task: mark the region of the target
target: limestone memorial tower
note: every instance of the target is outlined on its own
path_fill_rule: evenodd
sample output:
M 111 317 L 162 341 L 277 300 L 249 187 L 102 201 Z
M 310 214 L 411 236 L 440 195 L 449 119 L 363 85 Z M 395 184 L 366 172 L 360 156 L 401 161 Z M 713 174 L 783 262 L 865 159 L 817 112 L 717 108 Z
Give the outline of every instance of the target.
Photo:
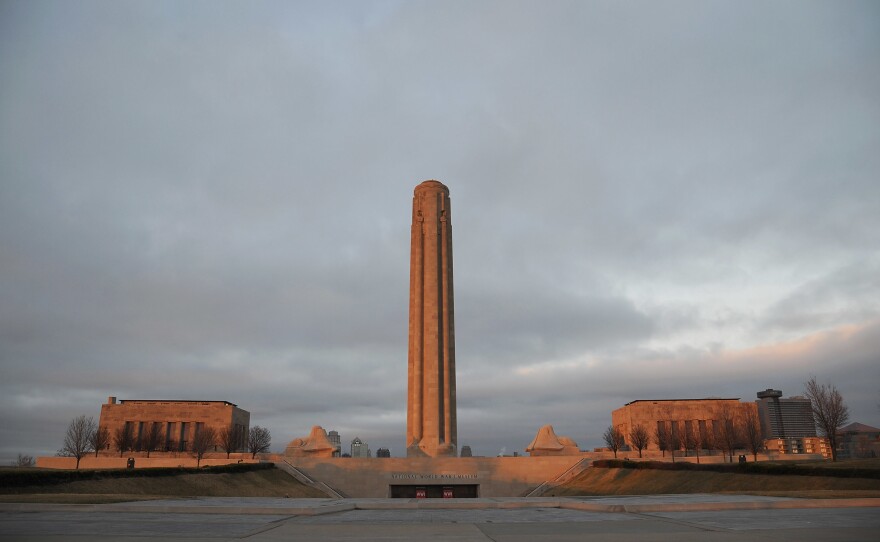
M 429 180 L 418 185 L 414 190 L 411 236 L 408 372 L 407 457 L 457 456 L 457 430 L 453 300 L 451 213 L 448 187 L 437 181 Z

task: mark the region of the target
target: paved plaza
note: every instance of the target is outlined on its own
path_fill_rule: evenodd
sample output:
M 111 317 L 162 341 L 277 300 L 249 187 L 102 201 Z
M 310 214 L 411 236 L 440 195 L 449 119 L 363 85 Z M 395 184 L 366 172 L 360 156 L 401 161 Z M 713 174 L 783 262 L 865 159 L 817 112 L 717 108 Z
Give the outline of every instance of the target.
M 736 541 L 771 539 L 778 541 L 845 541 L 876 540 L 880 529 L 880 499 L 809 500 L 735 495 L 665 495 L 639 497 L 425 500 L 346 499 L 197 498 L 94 505 L 0 504 L 0 540 L 21 541 L 139 541 L 227 541 L 244 540 L 258 542 L 293 541 L 383 541 L 430 540 L 464 542 L 502 542 L 599 540 L 682 541 L 703 540 Z

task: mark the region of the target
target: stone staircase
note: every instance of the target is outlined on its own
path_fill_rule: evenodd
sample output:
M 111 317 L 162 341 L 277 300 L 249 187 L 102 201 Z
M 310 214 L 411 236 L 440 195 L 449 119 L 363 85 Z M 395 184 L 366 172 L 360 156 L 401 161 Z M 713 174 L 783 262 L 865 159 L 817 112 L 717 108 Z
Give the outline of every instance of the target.
M 542 495 L 549 490 L 565 483 L 583 472 L 587 468 L 591 466 L 593 459 L 583 458 L 554 479 L 543 482 L 542 484 L 525 494 L 524 497 L 537 497 Z
M 287 460 L 275 463 L 276 467 L 286 472 L 303 484 L 325 493 L 330 497 L 340 499 L 346 498 L 346 496 L 329 486 L 323 482 L 314 480 L 307 475 L 301 470 L 288 462 Z

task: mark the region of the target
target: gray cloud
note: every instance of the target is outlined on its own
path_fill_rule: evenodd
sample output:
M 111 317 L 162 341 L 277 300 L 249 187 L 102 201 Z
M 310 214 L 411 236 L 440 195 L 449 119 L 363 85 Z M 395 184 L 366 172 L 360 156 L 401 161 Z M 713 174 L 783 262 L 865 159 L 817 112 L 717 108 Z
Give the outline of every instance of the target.
M 794 394 L 812 373 L 840 386 L 859 421 L 876 425 L 878 284 L 880 133 L 878 7 L 870 2 L 839 6 L 822 3 L 583 4 L 485 3 L 375 2 L 292 4 L 179 3 L 119 4 L 5 2 L 0 7 L 0 278 L 1 457 L 54 451 L 71 413 L 96 415 L 105 396 L 226 399 L 240 404 L 273 430 L 276 449 L 317 423 L 402 451 L 404 424 L 409 208 L 413 185 L 436 177 L 451 187 L 453 202 L 460 435 L 480 454 L 522 448 L 544 422 L 592 448 L 614 408 L 634 398 L 720 395 L 743 396 L 772 385 Z

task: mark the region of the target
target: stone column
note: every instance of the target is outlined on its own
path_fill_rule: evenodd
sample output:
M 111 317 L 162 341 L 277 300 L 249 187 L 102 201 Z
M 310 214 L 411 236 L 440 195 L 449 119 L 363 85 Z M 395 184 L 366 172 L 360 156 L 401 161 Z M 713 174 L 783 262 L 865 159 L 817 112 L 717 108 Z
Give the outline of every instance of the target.
M 407 456 L 455 456 L 457 449 L 457 432 L 454 343 L 451 216 L 448 187 L 437 181 L 429 180 L 418 185 L 414 192 L 411 237 L 411 255 L 408 370 Z

